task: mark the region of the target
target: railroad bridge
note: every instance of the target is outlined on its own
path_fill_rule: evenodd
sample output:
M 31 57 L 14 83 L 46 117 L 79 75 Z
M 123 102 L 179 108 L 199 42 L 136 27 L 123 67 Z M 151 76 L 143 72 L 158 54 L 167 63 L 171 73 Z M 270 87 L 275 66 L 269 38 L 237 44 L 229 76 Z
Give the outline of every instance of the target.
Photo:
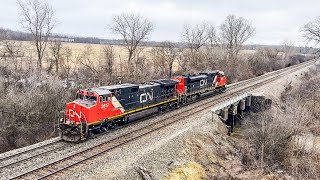
M 211 109 L 212 115 L 212 119 L 214 114 L 217 114 L 221 120 L 225 123 L 228 129 L 228 134 L 230 134 L 233 130 L 233 129 L 237 122 L 241 125 L 241 121 L 244 115 L 249 113 L 252 112 L 258 112 L 263 111 L 270 108 L 272 103 L 272 99 L 266 99 L 265 96 L 255 96 L 249 93 L 240 93 L 242 94 L 237 94 L 233 96 L 233 97 L 218 103 Z

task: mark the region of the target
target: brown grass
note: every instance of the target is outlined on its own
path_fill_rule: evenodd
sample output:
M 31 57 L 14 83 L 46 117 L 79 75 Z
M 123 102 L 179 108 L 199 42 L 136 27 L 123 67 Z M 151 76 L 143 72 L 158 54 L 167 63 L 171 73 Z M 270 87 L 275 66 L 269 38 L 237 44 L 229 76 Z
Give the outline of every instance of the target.
M 104 44 L 96 44 L 78 43 L 74 43 L 62 42 L 62 47 L 65 48 L 70 48 L 72 52 L 71 61 L 71 62 L 76 63 L 78 63 L 78 59 L 81 55 L 89 46 L 92 48 L 92 52 L 93 56 L 91 57 L 95 65 L 100 65 L 99 64 L 103 58 L 103 53 L 102 51 L 104 46 L 107 46 Z M 116 45 L 112 45 L 114 49 L 115 59 L 115 63 L 117 67 L 122 61 L 122 63 L 126 61 L 128 57 L 128 53 L 127 50 L 125 46 Z M 20 44 L 21 44 L 23 51 L 24 49 L 25 54 L 24 54 L 26 59 L 36 59 L 36 51 L 34 46 L 31 41 L 14 41 L 15 43 Z M 139 47 L 139 57 L 144 57 L 150 61 L 152 61 L 152 56 L 151 52 L 153 47 Z M 177 62 L 174 62 L 173 67 L 173 72 L 177 71 L 178 67 L 178 66 Z M 48 42 L 48 48 L 46 49 L 46 53 L 47 57 L 50 56 L 49 48 L 50 44 Z M 46 66 L 46 62 L 44 60 L 44 66 Z
M 205 171 L 203 167 L 199 164 L 194 162 L 188 162 L 190 163 L 183 164 L 169 172 L 163 179 L 166 180 L 174 180 L 187 179 L 200 180 L 204 178 L 205 176 Z

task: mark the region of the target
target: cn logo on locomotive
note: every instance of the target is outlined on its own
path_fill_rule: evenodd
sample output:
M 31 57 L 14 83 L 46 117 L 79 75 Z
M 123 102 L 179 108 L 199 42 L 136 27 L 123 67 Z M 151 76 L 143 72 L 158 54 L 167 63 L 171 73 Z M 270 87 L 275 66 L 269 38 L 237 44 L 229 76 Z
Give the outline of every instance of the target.
M 70 118 L 71 117 L 78 117 L 80 120 L 81 116 L 82 115 L 80 115 L 75 111 L 74 111 L 71 109 L 69 109 Z
M 200 80 L 200 86 L 204 86 L 207 85 L 207 79 L 204 79 Z
M 144 93 L 143 92 L 140 96 L 140 103 L 144 103 L 148 101 L 149 100 L 153 100 L 153 92 L 151 92 L 151 94 L 148 92 Z

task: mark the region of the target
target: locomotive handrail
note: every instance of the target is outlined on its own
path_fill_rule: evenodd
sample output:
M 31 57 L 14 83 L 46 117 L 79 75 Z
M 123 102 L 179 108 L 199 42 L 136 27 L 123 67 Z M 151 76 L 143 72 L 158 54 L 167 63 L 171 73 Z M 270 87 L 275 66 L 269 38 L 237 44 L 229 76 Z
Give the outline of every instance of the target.
M 69 121 L 70 119 L 70 115 L 71 117 L 70 112 L 70 110 L 68 110 L 68 115 L 67 113 L 68 117 Z M 65 121 L 66 121 L 66 120 L 65 119 Z
M 87 129 L 88 125 L 86 118 L 86 117 L 82 111 L 80 111 L 80 117 L 79 121 L 81 126 L 80 129 L 80 134 L 83 135 L 83 127 L 82 118 L 83 120 L 82 115 L 83 115 L 85 121 L 86 127 L 86 135 L 88 132 L 88 127 Z

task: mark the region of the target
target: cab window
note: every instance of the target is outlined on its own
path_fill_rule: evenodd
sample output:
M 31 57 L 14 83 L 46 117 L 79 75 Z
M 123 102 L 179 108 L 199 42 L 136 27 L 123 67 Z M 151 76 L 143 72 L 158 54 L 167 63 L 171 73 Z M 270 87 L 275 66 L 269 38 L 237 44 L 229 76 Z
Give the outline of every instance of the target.
M 99 96 L 100 98 L 100 102 L 105 102 L 105 97 L 103 96 Z
M 110 96 L 108 95 L 100 95 L 99 98 L 100 98 L 100 102 L 106 102 L 110 100 Z
M 97 99 L 96 96 L 85 96 L 85 100 L 94 101 L 98 100 Z
M 83 95 L 78 93 L 76 97 L 76 99 L 81 99 L 82 100 L 83 99 Z

